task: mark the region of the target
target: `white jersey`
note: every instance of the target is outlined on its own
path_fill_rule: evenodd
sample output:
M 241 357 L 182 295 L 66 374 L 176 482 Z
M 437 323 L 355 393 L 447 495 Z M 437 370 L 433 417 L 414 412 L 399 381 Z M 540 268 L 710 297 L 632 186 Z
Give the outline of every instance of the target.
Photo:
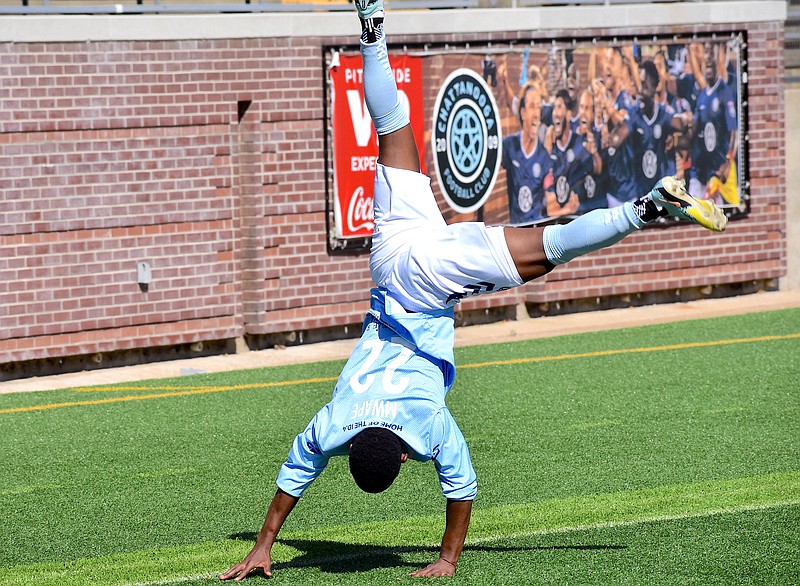
M 447 225 L 441 215 L 430 187 L 430 178 L 420 173 L 377 165 L 374 190 L 374 211 L 375 229 L 370 260 L 371 277 L 378 286 L 386 289 L 406 310 L 421 312 L 452 307 L 465 297 L 508 289 L 523 284 L 508 250 L 502 226 L 488 227 L 479 222 L 458 223 Z

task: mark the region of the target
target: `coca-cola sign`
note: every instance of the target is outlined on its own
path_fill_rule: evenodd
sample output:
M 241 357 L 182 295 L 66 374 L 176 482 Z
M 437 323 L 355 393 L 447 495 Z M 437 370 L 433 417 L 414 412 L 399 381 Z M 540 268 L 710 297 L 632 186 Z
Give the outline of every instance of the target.
M 363 76 L 361 55 L 339 55 L 339 66 L 331 68 L 334 171 L 334 236 L 338 239 L 362 238 L 371 236 L 374 230 L 373 197 L 374 176 L 378 154 L 378 140 L 363 95 Z M 420 152 L 420 157 L 424 162 L 424 125 L 422 91 L 422 58 L 389 54 L 390 61 L 397 83 L 400 102 L 407 108 Z
M 365 230 L 373 231 L 374 227 L 373 197 L 367 196 L 363 186 L 358 186 L 350 199 L 346 222 L 348 231 L 353 233 Z

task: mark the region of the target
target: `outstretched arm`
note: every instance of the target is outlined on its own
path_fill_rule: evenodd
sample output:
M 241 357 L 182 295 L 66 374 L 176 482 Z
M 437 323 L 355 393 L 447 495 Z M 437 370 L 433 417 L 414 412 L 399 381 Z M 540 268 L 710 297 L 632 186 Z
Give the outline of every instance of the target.
M 243 561 L 235 565 L 219 576 L 221 580 L 227 580 L 233 578 L 238 582 L 244 579 L 255 569 L 262 569 L 266 576 L 271 576 L 271 548 L 281 527 L 299 499 L 283 491 L 278 489 L 270 504 L 264 523 L 260 531 L 255 544 Z
M 446 511 L 446 526 L 443 538 L 439 557 L 436 561 L 422 569 L 409 574 L 414 577 L 432 577 L 453 576 L 464 544 L 471 516 L 472 500 L 464 501 L 448 500 Z
M 701 64 L 704 59 L 704 49 L 702 44 L 696 43 L 689 44 L 688 56 L 688 60 L 694 80 L 698 87 L 702 90 L 706 89 L 707 85 L 703 68 L 701 68 Z

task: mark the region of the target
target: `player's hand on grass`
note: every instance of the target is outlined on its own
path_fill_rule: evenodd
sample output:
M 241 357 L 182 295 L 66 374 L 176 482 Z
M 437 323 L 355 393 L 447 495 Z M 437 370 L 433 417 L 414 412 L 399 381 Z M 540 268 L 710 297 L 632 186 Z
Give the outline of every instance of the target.
M 440 557 L 437 561 L 417 571 L 410 573 L 410 576 L 415 577 L 449 577 L 455 574 L 456 567 L 453 563 Z
M 278 489 L 270 504 L 264 523 L 259 533 L 255 544 L 243 561 L 237 564 L 219 576 L 220 580 L 227 580 L 233 578 L 238 582 L 244 579 L 255 570 L 262 570 L 264 577 L 271 577 L 271 548 L 284 522 L 299 499 L 283 491 Z
M 255 570 L 260 569 L 263 571 L 263 575 L 267 577 L 271 577 L 271 559 L 269 551 L 261 547 L 254 547 L 249 553 L 243 561 L 235 565 L 218 577 L 222 580 L 228 580 L 233 578 L 237 582 L 242 580 Z

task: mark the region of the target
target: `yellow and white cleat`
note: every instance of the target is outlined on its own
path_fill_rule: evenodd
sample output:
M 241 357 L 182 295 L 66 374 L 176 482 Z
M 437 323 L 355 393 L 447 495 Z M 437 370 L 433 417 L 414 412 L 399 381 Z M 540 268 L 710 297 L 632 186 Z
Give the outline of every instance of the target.
M 686 191 L 684 182 L 672 176 L 668 176 L 659 180 L 650 193 L 654 202 L 665 209 L 671 216 L 688 220 L 715 232 L 723 232 L 726 228 L 729 221 L 720 208 L 710 201 L 696 199 Z

